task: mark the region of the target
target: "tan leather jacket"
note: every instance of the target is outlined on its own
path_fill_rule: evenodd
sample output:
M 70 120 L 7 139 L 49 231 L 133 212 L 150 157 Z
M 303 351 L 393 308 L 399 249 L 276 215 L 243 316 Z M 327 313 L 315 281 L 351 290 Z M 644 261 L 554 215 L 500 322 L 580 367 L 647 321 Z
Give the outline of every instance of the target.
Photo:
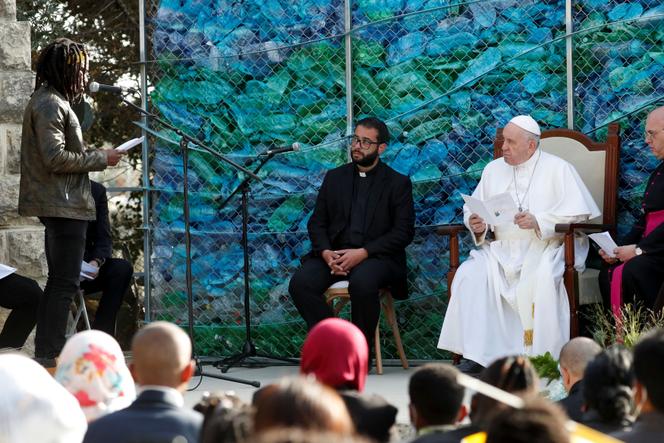
M 77 117 L 64 97 L 52 88 L 41 86 L 32 96 L 24 113 L 21 146 L 21 171 L 19 201 L 19 214 L 25 216 L 62 217 L 83 220 L 95 220 L 95 205 L 91 193 L 88 171 L 104 170 L 107 166 L 106 154 L 102 151 L 84 149 L 81 128 Z

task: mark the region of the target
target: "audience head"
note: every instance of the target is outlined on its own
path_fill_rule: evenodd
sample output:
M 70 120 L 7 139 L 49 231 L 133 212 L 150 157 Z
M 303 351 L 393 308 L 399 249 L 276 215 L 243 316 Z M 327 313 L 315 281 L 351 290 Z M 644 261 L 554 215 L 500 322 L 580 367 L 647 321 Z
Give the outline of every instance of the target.
M 480 375 L 480 379 L 486 383 L 513 394 L 523 396 L 531 395 L 536 393 L 538 389 L 538 378 L 535 370 L 527 357 L 521 356 L 511 356 L 498 359 L 485 368 Z M 492 415 L 500 409 L 500 404 L 494 400 L 481 394 L 477 394 L 472 398 L 470 416 L 474 424 L 481 427 L 486 427 Z
M 523 408 L 519 409 L 504 408 L 497 412 L 489 424 L 487 431 L 486 443 L 569 443 L 571 438 L 566 426 L 567 417 L 560 408 L 543 398 L 535 395 L 528 397 Z
M 206 394 L 198 404 L 194 406 L 194 410 L 202 413 L 204 417 L 201 434 L 200 443 L 240 443 L 246 441 L 252 433 L 253 429 L 253 409 L 242 401 L 231 392 L 227 393 L 222 393 L 215 394 Z
M 76 334 L 68 339 L 59 357 L 55 375 L 55 379 L 74 395 L 78 401 L 88 421 L 129 406 L 136 396 L 134 382 L 126 365 L 123 353 L 117 341 L 111 336 L 101 331 L 95 330 L 88 330 Z
M 308 334 L 304 343 L 301 354 L 300 373 L 305 374 L 311 374 L 320 382 L 335 389 L 351 389 L 363 391 L 368 371 L 368 346 L 365 337 L 358 327 L 348 321 L 337 318 L 328 318 L 315 325 Z
M 562 347 L 559 360 L 560 368 L 563 384 L 566 390 L 569 391 L 573 385 L 582 379 L 586 367 L 591 360 L 602 351 L 601 346 L 591 339 L 586 337 L 576 337 L 569 341 Z
M 417 430 L 427 426 L 455 424 L 463 419 L 466 413 L 463 401 L 465 388 L 457 383 L 458 370 L 449 364 L 428 364 L 417 369 L 410 379 L 409 383 L 410 411 L 411 421 Z
M 584 402 L 588 410 L 596 410 L 603 422 L 620 424 L 629 421 L 629 416 L 632 409 L 634 376 L 632 366 L 632 353 L 623 347 L 615 346 L 605 350 L 596 356 L 586 367 L 583 380 L 583 392 Z
M 256 433 L 277 428 L 294 428 L 332 432 L 338 434 L 349 434 L 354 432 L 354 427 L 345 404 L 339 395 L 332 389 L 312 379 L 300 378 L 286 378 L 257 392 L 254 397 L 255 416 L 254 421 L 254 428 Z
M 640 407 L 642 412 L 651 412 L 654 410 L 664 414 L 664 329 L 658 329 L 651 332 L 638 342 L 634 349 L 634 371 L 636 379 L 635 403 Z
M 148 324 L 137 332 L 132 341 L 132 354 L 133 360 L 130 366 L 135 382 L 140 385 L 153 385 L 170 387 L 183 391 L 192 375 L 194 370 L 194 365 L 191 354 L 192 350 L 190 339 L 182 329 L 171 323 L 159 321 Z
M 2 354 L 0 358 L 0 384 L 2 391 L 0 398 L 0 442 L 7 443 L 35 442 L 46 443 L 80 443 L 83 439 L 87 426 L 85 416 L 75 398 L 63 387 L 40 365 L 27 357 L 16 354 Z
M 280 428 L 261 433 L 248 440 L 251 443 L 372 443 L 372 440 L 368 440 L 361 436 L 353 435 L 340 435 L 335 433 L 289 428 Z

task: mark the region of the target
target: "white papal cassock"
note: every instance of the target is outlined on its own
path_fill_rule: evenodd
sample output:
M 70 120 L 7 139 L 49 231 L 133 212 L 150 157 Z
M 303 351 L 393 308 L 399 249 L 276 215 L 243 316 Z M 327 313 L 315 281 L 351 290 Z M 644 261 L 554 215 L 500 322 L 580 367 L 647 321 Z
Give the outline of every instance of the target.
M 549 351 L 557 359 L 561 348 L 569 339 L 569 304 L 562 277 L 564 270 L 564 254 L 561 235 L 554 232 L 556 223 L 575 223 L 599 216 L 600 212 L 592 197 L 573 166 L 561 159 L 538 149 L 529 160 L 517 166 L 510 166 L 501 158 L 492 161 L 485 168 L 473 197 L 483 200 L 508 191 L 517 203 L 519 195 L 524 210 L 536 216 L 540 231 L 522 229 L 514 224 L 491 226 L 495 240 L 485 240 L 486 234 L 474 241 L 479 248 L 471 251 L 470 256 L 459 268 L 452 283 L 452 296 L 445 315 L 438 347 L 459 354 L 484 366 L 503 356 L 518 354 L 538 355 Z M 576 261 L 582 265 L 588 250 L 587 238 L 578 250 Z M 469 227 L 470 210 L 464 205 L 464 224 Z

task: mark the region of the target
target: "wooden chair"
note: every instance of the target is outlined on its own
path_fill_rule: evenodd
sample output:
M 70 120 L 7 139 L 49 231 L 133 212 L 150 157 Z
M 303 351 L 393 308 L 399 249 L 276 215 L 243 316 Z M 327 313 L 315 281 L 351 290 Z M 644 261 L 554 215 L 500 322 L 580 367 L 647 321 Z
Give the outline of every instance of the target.
M 602 212 L 601 216 L 586 223 L 560 225 L 556 225 L 556 232 L 564 233 L 565 262 L 564 283 L 568 294 L 570 310 L 570 338 L 576 337 L 579 333 L 578 309 L 581 304 L 601 302 L 598 281 L 599 270 L 588 268 L 580 274 L 574 269 L 574 237 L 576 232 L 597 232 L 608 230 L 615 234 L 618 176 L 620 148 L 619 124 L 613 123 L 608 126 L 607 140 L 603 143 L 595 142 L 582 133 L 567 129 L 555 129 L 542 132 L 540 145 L 543 151 L 559 156 L 574 165 Z M 448 288 L 448 299 L 452 296 L 451 289 L 453 278 L 459 266 L 459 233 L 466 231 L 465 225 L 444 225 L 437 229 L 438 234 L 450 236 L 450 264 L 447 276 Z M 503 135 L 501 127 L 497 132 L 494 144 L 494 159 L 502 156 Z
M 393 298 L 389 289 L 382 289 L 380 293 L 381 307 L 392 330 L 396 346 L 401 362 L 403 368 L 408 370 L 409 364 L 404 351 L 396 318 Z M 350 301 L 350 295 L 348 291 L 349 282 L 346 280 L 342 280 L 329 287 L 325 294 L 325 300 L 333 309 L 335 316 L 338 316 L 341 311 Z M 383 374 L 380 340 L 380 326 L 377 325 L 375 333 L 375 346 L 376 369 L 378 374 Z

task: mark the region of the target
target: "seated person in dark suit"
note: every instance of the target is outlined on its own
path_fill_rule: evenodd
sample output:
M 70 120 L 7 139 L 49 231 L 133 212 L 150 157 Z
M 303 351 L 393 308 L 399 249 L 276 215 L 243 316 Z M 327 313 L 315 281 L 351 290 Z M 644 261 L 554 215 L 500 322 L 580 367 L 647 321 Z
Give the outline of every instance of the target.
M 618 309 L 622 303 L 637 302 L 650 309 L 654 308 L 661 287 L 664 283 L 664 210 L 664 107 L 658 107 L 647 116 L 645 131 L 645 140 L 653 154 L 660 162 L 648 180 L 643 198 L 641 215 L 625 238 L 617 244 L 623 244 L 614 251 L 616 258 L 610 258 L 605 251 L 600 250 L 600 256 L 612 267 L 603 269 L 600 275 L 600 285 L 605 307 L 610 306 L 615 316 L 619 315 Z
M 608 433 L 626 430 L 632 425 L 633 392 L 634 376 L 632 366 L 632 352 L 620 346 L 613 346 L 600 353 L 588 365 L 584 373 L 583 392 L 584 413 L 581 422 L 586 425 L 604 433 Z
M 203 416 L 198 412 L 184 408 L 183 394 L 194 371 L 194 363 L 191 357 L 191 341 L 185 332 L 173 324 L 165 322 L 153 322 L 137 332 L 132 342 L 132 361 L 130 368 L 133 377 L 139 388 L 140 393 L 137 398 L 129 407 L 102 417 L 90 423 L 83 443 L 119 443 L 128 442 L 171 443 L 176 442 L 197 443 L 199 439 Z
M 664 376 L 664 329 L 658 329 L 641 339 L 634 349 L 634 373 L 636 378 L 635 391 L 635 398 L 636 410 L 640 411 L 631 431 L 621 432 L 612 435 L 627 443 L 661 443 L 664 439 Z
M 576 337 L 565 344 L 561 350 L 559 362 L 560 372 L 565 390 L 568 392 L 568 396 L 558 402 L 572 420 L 580 422 L 583 414 L 582 410 L 583 400 L 582 387 L 584 372 L 588 363 L 600 353 L 602 349 L 596 342 L 586 337 Z
M 389 132 L 385 123 L 375 118 L 365 118 L 357 123 L 351 146 L 352 162 L 329 171 L 323 180 L 308 227 L 312 250 L 303 260 L 302 266 L 293 276 L 290 282 L 289 291 L 295 305 L 310 329 L 318 322 L 334 315 L 323 296 L 328 287 L 338 280 L 349 280 L 352 322 L 362 330 L 371 349 L 380 311 L 379 289 L 390 286 L 396 298 L 406 298 L 406 275 L 407 269 L 405 249 L 413 238 L 415 220 L 411 180 L 383 163 L 379 158 L 388 146 Z
M 101 291 L 102 296 L 92 324 L 92 328 L 104 331 L 110 335 L 115 335 L 115 327 L 117 314 L 122 304 L 123 298 L 129 288 L 133 272 L 132 265 L 126 260 L 112 257 L 112 239 L 109 219 L 108 202 L 105 186 L 91 180 L 91 189 L 96 208 L 96 220 L 88 222 L 84 260 L 99 269 L 95 279 L 91 280 L 82 280 L 80 286 L 83 291 L 88 294 Z
M 24 344 L 36 323 L 37 311 L 40 300 L 43 296 L 43 292 L 35 280 L 13 273 L 0 280 L 0 306 L 7 309 L 11 309 L 12 311 L 7 318 L 0 334 L 0 349 L 5 348 L 21 348 Z
M 467 410 L 463 403 L 465 388 L 457 383 L 458 370 L 451 365 L 443 364 L 428 364 L 417 369 L 409 381 L 409 393 L 410 399 L 409 410 L 412 424 L 416 428 L 418 436 L 412 443 L 435 443 L 458 442 L 465 437 L 479 431 L 475 426 L 461 426 L 457 425 L 466 417 Z

